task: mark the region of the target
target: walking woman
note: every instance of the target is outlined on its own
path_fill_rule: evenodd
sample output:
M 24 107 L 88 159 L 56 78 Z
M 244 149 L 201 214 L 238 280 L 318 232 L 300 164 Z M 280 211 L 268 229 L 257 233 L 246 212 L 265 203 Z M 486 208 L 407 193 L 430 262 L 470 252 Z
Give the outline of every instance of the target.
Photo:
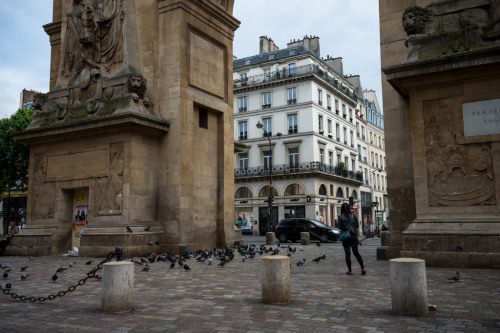
M 361 272 L 364 276 L 366 273 L 361 255 L 359 254 L 358 247 L 359 242 L 357 236 L 357 231 L 359 227 L 359 223 L 355 215 L 350 212 L 349 205 L 345 202 L 341 207 L 341 214 L 339 217 L 339 225 L 342 232 L 349 230 L 351 236 L 347 239 L 344 239 L 342 242 L 345 254 L 345 258 L 348 269 L 348 272 L 345 274 L 352 275 L 351 260 L 351 248 L 353 253 L 361 267 Z

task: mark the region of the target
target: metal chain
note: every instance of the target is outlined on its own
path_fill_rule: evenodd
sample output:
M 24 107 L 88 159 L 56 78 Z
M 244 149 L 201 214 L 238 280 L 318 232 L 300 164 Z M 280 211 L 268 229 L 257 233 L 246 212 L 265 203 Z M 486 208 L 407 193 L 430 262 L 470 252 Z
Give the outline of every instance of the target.
M 0 289 L 4 295 L 9 295 L 15 299 L 20 299 L 21 301 L 40 302 L 44 302 L 47 300 L 53 300 L 58 297 L 62 297 L 66 295 L 66 293 L 75 291 L 78 286 L 82 286 L 86 283 L 87 279 L 95 277 L 97 272 L 102 269 L 102 265 L 110 261 L 116 254 L 119 259 L 124 252 L 114 251 L 116 252 L 110 252 L 104 260 L 102 261 L 95 267 L 88 272 L 86 277 L 79 280 L 76 285 L 68 287 L 68 289 L 60 291 L 56 294 L 52 294 L 45 297 L 28 297 L 23 295 L 19 295 L 16 293 L 4 288 L 0 284 Z

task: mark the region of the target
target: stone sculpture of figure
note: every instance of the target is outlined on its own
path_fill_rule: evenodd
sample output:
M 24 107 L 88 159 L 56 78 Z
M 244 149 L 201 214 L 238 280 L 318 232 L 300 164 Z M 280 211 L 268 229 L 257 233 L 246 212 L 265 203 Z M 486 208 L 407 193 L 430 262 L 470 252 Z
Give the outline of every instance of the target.
M 404 29 L 408 36 L 415 35 L 426 34 L 426 25 L 432 21 L 432 12 L 422 7 L 414 6 L 415 7 L 410 7 L 406 9 L 403 15 L 402 21 Z
M 74 12 L 68 13 L 67 34 L 64 49 L 64 61 L 61 73 L 66 79 L 66 86 L 78 85 L 81 91 L 70 100 L 77 102 L 84 102 L 93 97 L 96 92 L 95 83 L 101 79 L 108 77 L 111 66 L 122 61 L 122 43 L 123 17 L 122 0 L 111 0 L 104 2 L 100 0 L 74 0 Z
M 138 73 L 133 73 L 128 76 L 127 82 L 129 94 L 131 95 L 133 99 L 136 103 L 142 100 L 144 105 L 148 107 L 150 103 L 145 94 L 147 87 L 147 81 L 142 74 Z

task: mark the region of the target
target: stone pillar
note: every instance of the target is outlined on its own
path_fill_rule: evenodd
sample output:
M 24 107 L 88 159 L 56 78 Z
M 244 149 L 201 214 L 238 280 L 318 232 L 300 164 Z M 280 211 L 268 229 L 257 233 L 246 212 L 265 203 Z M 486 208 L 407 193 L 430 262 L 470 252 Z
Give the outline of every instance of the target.
M 273 232 L 266 232 L 266 245 L 275 245 L 275 233 Z
M 121 261 L 119 262 L 114 262 L 103 264 L 103 274 L 101 298 L 101 311 L 105 313 L 116 313 L 129 312 L 133 310 L 133 297 L 134 275 L 134 264 L 130 262 Z
M 310 245 L 310 233 L 308 232 L 302 232 L 300 233 L 301 239 L 301 245 Z
M 392 308 L 393 315 L 410 316 L 420 316 L 428 314 L 426 273 L 425 261 L 420 259 L 410 258 L 398 258 L 389 260 L 389 266 L 391 282 Z
M 275 256 L 269 256 L 263 257 L 264 269 L 262 279 L 262 302 L 266 304 L 290 304 L 291 297 L 290 286 L 290 257 L 277 255 Z

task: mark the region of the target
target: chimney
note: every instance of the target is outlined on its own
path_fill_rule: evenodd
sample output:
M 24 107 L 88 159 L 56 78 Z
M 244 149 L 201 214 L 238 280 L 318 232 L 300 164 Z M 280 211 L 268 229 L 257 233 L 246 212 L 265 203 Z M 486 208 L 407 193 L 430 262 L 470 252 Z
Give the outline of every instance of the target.
M 259 54 L 267 52 L 275 51 L 279 50 L 279 49 L 271 38 L 269 38 L 266 36 L 261 36 L 260 39 Z
M 296 46 L 303 45 L 307 47 L 310 50 L 319 56 L 320 56 L 320 44 L 319 37 L 315 36 L 309 36 L 305 35 L 303 40 L 295 40 L 294 38 L 293 42 L 287 44 L 287 48 L 295 47 Z
M 336 58 L 329 58 L 324 61 L 331 66 L 337 73 L 343 76 L 343 69 L 342 58 L 340 57 Z

